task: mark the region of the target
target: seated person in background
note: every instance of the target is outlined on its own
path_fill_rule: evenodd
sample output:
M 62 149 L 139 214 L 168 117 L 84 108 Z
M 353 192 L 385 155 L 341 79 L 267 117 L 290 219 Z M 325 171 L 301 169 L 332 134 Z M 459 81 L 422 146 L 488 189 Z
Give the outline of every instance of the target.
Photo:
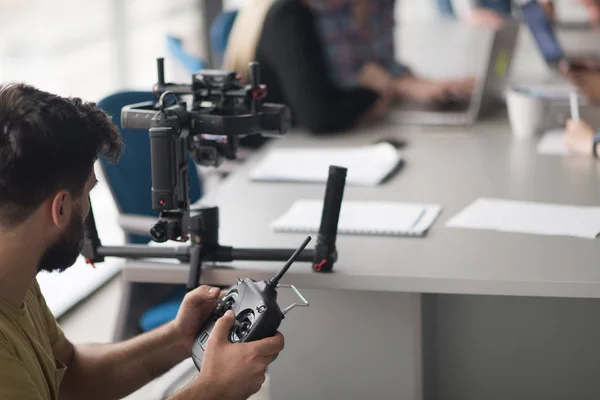
M 285 103 L 291 108 L 295 124 L 316 133 L 336 132 L 348 129 L 360 122 L 384 116 L 395 99 L 433 104 L 453 95 L 466 96 L 472 91 L 473 80 L 440 82 L 419 77 L 394 60 L 394 0 L 253 0 L 238 16 L 232 30 L 224 60 L 224 69 L 239 72 L 245 80 L 248 75 L 248 63 L 255 60 L 261 63 L 261 81 L 268 86 L 267 101 Z
M 0 85 L 0 400 L 106 399 L 123 398 L 190 356 L 192 345 L 198 331 L 214 309 L 219 289 L 202 286 L 186 295 L 174 320 L 152 331 L 122 343 L 73 345 L 66 337 L 47 306 L 36 279 L 40 271 L 64 271 L 75 263 L 82 246 L 85 219 L 89 211 L 89 193 L 96 183 L 93 166 L 100 152 L 107 157 L 118 157 L 121 146 L 120 136 L 110 117 L 94 105 L 77 98 L 63 98 L 23 84 Z M 282 334 L 252 343 L 229 343 L 228 336 L 236 318 L 227 314 L 218 320 L 208 342 L 201 374 L 188 386 L 170 399 L 243 400 L 259 390 L 265 378 L 265 370 L 284 347 Z
M 561 71 L 587 98 L 591 103 L 600 103 L 600 60 L 585 58 L 580 59 L 574 59 L 562 61 L 559 66 Z
M 600 146 L 598 142 L 600 131 L 595 131 L 589 124 L 582 120 L 577 121 L 573 120 L 568 120 L 566 127 L 566 133 L 564 139 L 565 144 L 569 150 L 579 154 L 590 155 L 600 155 Z
M 575 85 L 582 91 L 590 102 L 595 103 L 600 102 L 600 61 L 589 59 L 581 59 L 560 63 L 561 70 L 571 81 Z M 565 143 L 569 149 L 578 153 L 590 155 L 594 153 L 595 142 L 595 138 L 597 134 L 589 124 L 581 120 L 577 121 L 569 120 L 566 127 Z
M 596 26 L 600 24 L 600 0 L 575 0 L 577 3 L 586 8 L 588 15 L 590 23 Z
M 438 9 L 443 16 L 450 17 L 456 17 L 474 25 L 482 25 L 497 28 L 501 26 L 504 17 L 511 14 L 513 10 L 512 0 L 436 0 Z M 600 21 L 600 0 L 569 0 L 574 3 L 586 8 L 590 23 L 597 25 Z M 550 19 L 553 20 L 555 16 L 555 12 L 553 0 L 538 0 Z M 518 0 L 523 3 L 529 0 Z

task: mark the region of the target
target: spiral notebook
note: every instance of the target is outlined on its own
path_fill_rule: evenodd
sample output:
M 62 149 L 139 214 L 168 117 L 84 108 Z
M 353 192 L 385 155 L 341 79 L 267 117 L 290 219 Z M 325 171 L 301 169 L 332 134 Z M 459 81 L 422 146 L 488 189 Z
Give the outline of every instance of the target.
M 424 236 L 442 210 L 439 205 L 427 204 L 373 201 L 343 201 L 338 226 L 338 234 L 345 234 L 375 236 Z M 323 200 L 297 200 L 287 212 L 271 224 L 271 228 L 278 232 L 288 232 L 309 233 L 318 232 L 322 213 Z
M 252 181 L 307 182 L 325 183 L 328 177 L 329 165 L 335 165 L 348 168 L 347 185 L 358 186 L 375 186 L 381 183 L 395 172 L 402 164 L 402 157 L 399 151 L 391 143 L 383 142 L 377 144 L 366 146 L 343 148 L 296 148 L 272 149 L 250 172 L 249 176 Z

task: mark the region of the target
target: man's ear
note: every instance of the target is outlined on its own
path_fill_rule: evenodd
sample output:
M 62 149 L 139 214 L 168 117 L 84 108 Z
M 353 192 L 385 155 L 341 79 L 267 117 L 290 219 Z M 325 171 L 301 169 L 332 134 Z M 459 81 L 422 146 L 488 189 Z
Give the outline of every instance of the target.
M 58 228 L 63 229 L 68 225 L 71 219 L 72 210 L 73 206 L 73 199 L 70 193 L 65 190 L 61 190 L 56 194 L 52 200 L 51 209 L 51 213 L 52 219 L 54 223 Z

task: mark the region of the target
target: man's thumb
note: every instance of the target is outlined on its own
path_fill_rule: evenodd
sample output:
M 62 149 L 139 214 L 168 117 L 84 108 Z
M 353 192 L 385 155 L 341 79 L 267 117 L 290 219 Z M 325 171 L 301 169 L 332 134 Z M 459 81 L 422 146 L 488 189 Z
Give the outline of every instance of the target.
M 215 341 L 222 342 L 229 341 L 229 333 L 234 324 L 235 318 L 233 311 L 228 310 L 222 317 L 218 319 L 212 331 L 211 336 Z

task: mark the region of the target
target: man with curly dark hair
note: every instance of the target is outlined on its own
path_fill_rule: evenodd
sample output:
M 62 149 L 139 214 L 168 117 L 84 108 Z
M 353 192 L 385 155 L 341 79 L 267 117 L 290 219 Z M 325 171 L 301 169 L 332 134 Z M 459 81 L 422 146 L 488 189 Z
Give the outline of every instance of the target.
M 91 103 L 77 98 L 63 98 L 24 84 L 0 84 L 0 400 L 116 399 L 126 396 L 189 356 L 195 336 L 214 308 L 220 289 L 203 286 L 187 294 L 176 317 L 172 322 L 125 342 L 100 345 L 74 345 L 67 339 L 48 308 L 36 280 L 39 271 L 62 271 L 74 264 L 81 250 L 84 221 L 89 211 L 89 193 L 96 183 L 93 167 L 99 154 L 117 160 L 121 150 L 120 134 L 108 115 Z M 232 344 L 226 339 L 235 319 L 231 312 L 218 321 L 209 339 L 201 373 L 189 386 L 173 396 L 173 400 L 196 399 L 244 399 L 259 390 L 265 378 L 265 370 L 283 348 L 282 334 L 256 342 Z

